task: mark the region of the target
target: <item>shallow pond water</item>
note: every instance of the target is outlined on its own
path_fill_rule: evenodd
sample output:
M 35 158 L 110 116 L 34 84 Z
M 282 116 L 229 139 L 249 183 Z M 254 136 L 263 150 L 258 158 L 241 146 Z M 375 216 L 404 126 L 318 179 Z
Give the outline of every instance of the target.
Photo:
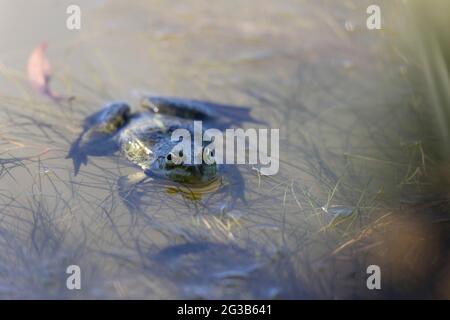
M 80 30 L 66 29 L 66 8 L 72 1 L 33 1 L 1 1 L 0 62 L 0 298 L 260 298 L 265 299 L 300 298 L 379 297 L 366 289 L 366 269 L 371 259 L 389 266 L 399 255 L 357 254 L 380 244 L 378 231 L 366 229 L 375 221 L 390 219 L 403 192 L 398 186 L 415 180 L 413 168 L 421 150 L 414 133 L 400 129 L 409 112 L 411 84 L 405 81 L 406 64 L 396 53 L 397 45 L 392 43 L 400 23 L 391 17 L 402 10 L 402 3 L 382 1 L 387 25 L 383 31 L 368 31 L 365 25 L 368 1 L 215 1 L 213 6 L 209 1 L 79 1 L 83 21 Z M 140 171 L 119 156 L 92 157 L 75 177 L 71 160 L 66 158 L 70 145 L 80 133 L 83 119 L 109 101 L 126 100 L 136 110 L 140 96 L 146 93 L 200 99 L 251 107 L 252 117 L 268 122 L 267 128 L 280 128 L 280 172 L 273 176 L 262 176 L 250 165 L 238 166 L 244 181 L 198 197 L 167 183 L 147 180 L 132 192 L 140 197 L 123 202 L 119 190 L 123 178 Z M 48 43 L 47 53 L 52 67 L 52 89 L 70 99 L 56 102 L 33 91 L 26 78 L 26 62 L 32 49 L 44 40 Z M 78 264 L 82 273 L 82 291 L 66 289 L 66 267 Z M 429 234 L 431 229 L 415 222 L 407 223 L 405 234 Z M 245 191 L 245 200 L 231 206 L 228 191 L 239 187 Z M 392 238 L 391 245 L 401 248 L 407 240 Z M 414 254 L 421 260 L 430 247 L 426 245 Z M 425 265 L 406 276 L 426 273 Z M 351 246 L 350 256 L 339 254 Z

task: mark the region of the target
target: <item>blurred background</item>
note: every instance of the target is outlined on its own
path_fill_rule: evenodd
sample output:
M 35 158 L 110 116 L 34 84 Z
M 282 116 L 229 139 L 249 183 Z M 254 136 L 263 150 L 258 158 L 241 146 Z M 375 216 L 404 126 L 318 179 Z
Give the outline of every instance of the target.
M 50 298 L 69 299 L 90 298 L 309 299 L 450 298 L 449 223 L 450 44 L 447 35 L 450 25 L 450 3 L 446 1 L 285 0 L 207 1 L 122 1 L 0 0 L 0 298 Z M 145 184 L 138 189 L 144 198 L 138 210 L 133 210 L 118 197 L 119 179 L 137 170 L 117 156 L 92 158 L 76 178 L 67 151 L 80 132 L 83 119 L 111 100 L 127 100 L 135 108 L 141 93 L 195 98 L 251 107 L 253 118 L 265 120 L 270 128 L 280 128 L 280 172 L 274 176 L 261 176 L 249 166 L 240 166 L 247 203 L 229 207 L 228 200 L 213 193 L 197 200 L 158 184 Z M 45 41 L 51 68 L 52 90 L 67 99 L 52 99 L 33 90 L 27 77 L 27 61 L 34 48 Z M 82 290 L 66 289 L 66 267 L 73 264 L 81 267 Z M 380 265 L 382 290 L 369 290 L 366 285 L 368 265 Z M 381 30 L 368 30 L 366 7 L 376 3 L 381 9 Z M 73 3 L 81 8 L 81 30 L 68 30 L 66 8 Z

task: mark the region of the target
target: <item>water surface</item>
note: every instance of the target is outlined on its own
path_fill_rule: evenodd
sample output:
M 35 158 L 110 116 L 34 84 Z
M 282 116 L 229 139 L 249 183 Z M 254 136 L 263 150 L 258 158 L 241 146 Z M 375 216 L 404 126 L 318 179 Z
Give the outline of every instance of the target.
M 209 1 L 78 1 L 82 11 L 82 30 L 72 31 L 65 29 L 66 7 L 74 1 L 1 1 L 0 47 L 0 298 L 261 298 L 335 298 L 376 297 L 385 294 L 366 290 L 366 267 L 372 263 L 396 270 L 405 266 L 403 252 L 409 247 L 416 267 L 402 278 L 394 277 L 393 284 L 411 284 L 410 279 L 431 271 L 424 264 L 438 245 L 426 241 L 418 248 L 389 230 L 404 230 L 398 234 L 426 237 L 434 228 L 395 213 L 401 200 L 416 199 L 416 162 L 422 158 L 420 138 L 408 121 L 415 91 L 406 79 L 408 63 L 399 55 L 396 34 L 402 32 L 395 14 L 405 9 L 401 3 L 382 1 L 386 26 L 380 31 L 370 31 L 365 27 L 366 9 L 371 1 L 215 1 L 213 6 Z M 135 109 L 142 93 L 201 99 L 252 107 L 252 117 L 266 121 L 270 128 L 280 128 L 280 171 L 276 176 L 262 177 L 250 166 L 240 166 L 247 202 L 230 207 L 228 194 L 213 192 L 197 200 L 163 184 L 150 181 L 138 187 L 142 201 L 137 209 L 121 200 L 118 187 L 122 178 L 139 171 L 120 157 L 92 157 L 75 177 L 71 160 L 66 158 L 69 147 L 81 130 L 81 121 L 108 101 L 127 100 Z M 52 89 L 72 100 L 57 103 L 34 92 L 26 80 L 26 62 L 31 49 L 46 40 L 53 71 Z M 70 291 L 65 286 L 67 265 L 78 264 L 82 271 L 82 290 Z M 404 196 L 404 185 L 415 188 Z M 420 293 L 421 281 L 411 292 Z

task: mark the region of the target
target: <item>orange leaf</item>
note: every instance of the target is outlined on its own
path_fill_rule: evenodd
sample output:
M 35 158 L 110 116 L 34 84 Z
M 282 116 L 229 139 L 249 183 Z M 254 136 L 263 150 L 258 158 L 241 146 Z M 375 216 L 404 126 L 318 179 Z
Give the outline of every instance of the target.
M 34 89 L 43 94 L 55 100 L 59 100 L 61 98 L 50 89 L 50 84 L 51 70 L 49 62 L 46 56 L 47 43 L 40 43 L 31 53 L 28 60 L 27 70 L 28 74 L 28 78 L 30 82 Z

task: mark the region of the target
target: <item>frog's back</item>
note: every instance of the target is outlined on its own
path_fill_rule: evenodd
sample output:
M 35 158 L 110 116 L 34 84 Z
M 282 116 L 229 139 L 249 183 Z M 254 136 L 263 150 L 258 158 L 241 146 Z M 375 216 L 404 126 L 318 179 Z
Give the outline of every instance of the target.
M 114 102 L 107 105 L 99 111 L 86 118 L 83 124 L 83 131 L 71 146 L 67 157 L 73 159 L 75 175 L 79 172 L 81 164 L 87 164 L 88 156 L 102 156 L 111 155 L 120 150 L 125 155 L 127 159 L 144 169 L 148 169 L 154 162 L 156 158 L 169 154 L 172 148 L 177 142 L 171 141 L 172 132 L 177 129 L 185 128 L 193 132 L 193 121 L 202 121 L 202 126 L 204 130 L 208 128 L 216 128 L 223 129 L 233 126 L 239 126 L 244 122 L 262 123 L 251 117 L 249 108 L 240 106 L 233 106 L 197 100 L 168 97 L 151 96 L 143 99 L 142 110 L 134 113 L 131 112 L 131 108 L 125 102 Z
M 188 129 L 189 123 L 179 118 L 163 115 L 153 114 L 146 112 L 141 112 L 133 115 L 130 119 L 128 124 L 121 131 L 118 136 L 118 142 L 121 151 L 129 161 L 133 162 L 145 170 L 149 168 L 153 162 L 163 150 L 169 149 L 174 145 L 171 141 L 171 133 L 176 129 L 184 127 Z

